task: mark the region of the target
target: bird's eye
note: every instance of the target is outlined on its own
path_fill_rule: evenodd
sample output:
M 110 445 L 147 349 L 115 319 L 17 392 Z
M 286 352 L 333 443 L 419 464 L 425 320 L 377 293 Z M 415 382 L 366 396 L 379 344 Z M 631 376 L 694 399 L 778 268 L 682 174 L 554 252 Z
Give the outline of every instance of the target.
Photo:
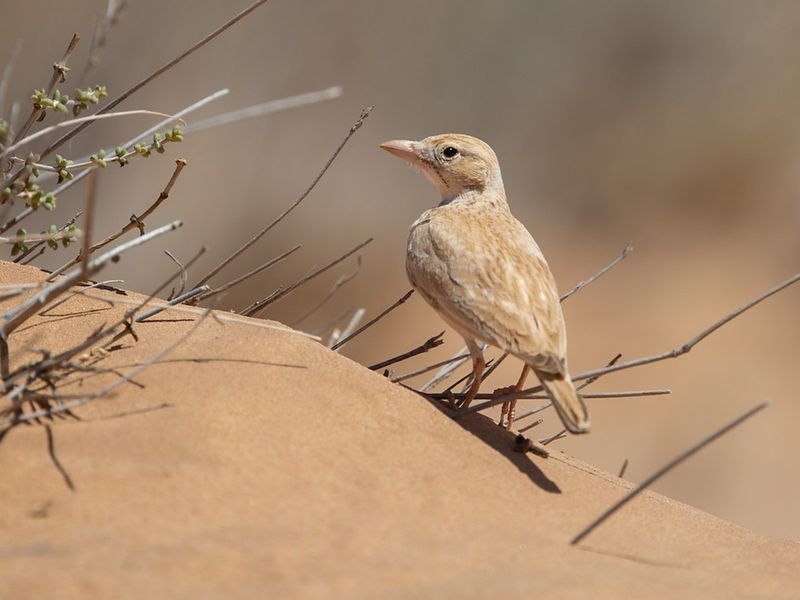
M 447 159 L 452 159 L 456 157 L 459 153 L 459 152 L 455 147 L 451 146 L 447 146 L 441 152 L 443 157 Z

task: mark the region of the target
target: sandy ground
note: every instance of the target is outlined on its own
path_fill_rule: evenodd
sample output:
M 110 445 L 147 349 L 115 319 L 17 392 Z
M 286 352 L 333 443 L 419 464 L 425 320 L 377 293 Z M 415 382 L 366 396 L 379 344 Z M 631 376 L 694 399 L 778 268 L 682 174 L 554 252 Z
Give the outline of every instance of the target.
M 77 598 L 316 597 L 485 597 L 512 593 L 563 598 L 711 598 L 796 597 L 800 551 L 797 543 L 764 537 L 655 493 L 644 493 L 575 548 L 570 538 L 633 485 L 556 451 L 547 459 L 511 452 L 511 436 L 480 415 L 457 423 L 424 400 L 313 341 L 294 333 L 247 324 L 223 323 L 208 318 L 188 341 L 145 371 L 113 397 L 81 408 L 80 419 L 53 422 L 51 456 L 44 426 L 19 426 L 5 433 L 0 444 L 0 557 L 0 596 Z M 96 299 L 76 297 L 12 336 L 12 347 L 66 348 L 126 307 L 111 308 Z M 140 340 L 106 358 L 123 371 L 157 353 L 192 327 L 195 315 L 172 311 L 136 328 Z M 39 271 L 2 264 L 0 283 L 36 279 Z M 62 389 L 89 391 L 109 381 L 102 375 Z

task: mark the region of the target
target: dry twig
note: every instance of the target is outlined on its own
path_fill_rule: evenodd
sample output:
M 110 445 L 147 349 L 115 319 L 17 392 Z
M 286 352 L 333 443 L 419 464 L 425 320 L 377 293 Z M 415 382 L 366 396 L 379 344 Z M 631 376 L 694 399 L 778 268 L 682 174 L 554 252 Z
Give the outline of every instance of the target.
M 412 289 L 408 291 L 399 299 L 390 306 L 360 328 L 349 335 L 345 336 L 330 348 L 334 351 L 337 350 L 367 329 L 379 321 L 388 314 L 407 301 L 414 292 L 414 290 Z
M 316 186 L 349 140 L 360 128 L 373 109 L 373 105 L 363 109 L 359 117 L 356 121 L 350 128 L 347 134 L 329 159 L 309 186 L 300 197 L 291 204 L 285 211 L 248 241 L 214 268 L 201 279 L 194 287 L 206 283 L 226 266 L 253 245 L 275 226 L 279 223 L 303 201 Z
M 723 427 L 705 438 L 664 465 L 629 492 L 574 537 L 571 541 L 570 545 L 576 545 L 631 500 L 645 490 L 651 485 L 670 471 L 705 447 L 735 428 L 768 406 L 766 401 L 752 408 Z

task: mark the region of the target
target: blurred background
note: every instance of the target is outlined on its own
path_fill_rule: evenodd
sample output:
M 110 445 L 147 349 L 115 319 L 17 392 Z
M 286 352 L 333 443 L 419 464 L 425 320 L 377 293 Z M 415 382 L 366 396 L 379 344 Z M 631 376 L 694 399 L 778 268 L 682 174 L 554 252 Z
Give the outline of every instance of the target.
M 358 275 L 300 327 L 317 331 L 348 309 L 365 308 L 369 319 L 407 291 L 403 247 L 410 222 L 438 200 L 428 181 L 376 147 L 387 138 L 418 138 L 447 131 L 470 133 L 488 141 L 499 155 L 512 211 L 537 237 L 563 292 L 607 263 L 631 240 L 636 251 L 604 278 L 565 302 L 573 373 L 605 364 L 618 351 L 629 359 L 675 348 L 731 310 L 797 271 L 800 264 L 800 68 L 800 4 L 792 2 L 603 0 L 598 2 L 472 1 L 273 0 L 119 107 L 174 112 L 223 87 L 232 93 L 192 115 L 188 122 L 268 100 L 340 85 L 342 98 L 190 135 L 164 154 L 99 173 L 97 237 L 115 231 L 158 196 L 180 156 L 189 161 L 169 200 L 147 221 L 150 228 L 180 217 L 186 225 L 159 245 L 137 249 L 103 277 L 124 277 L 127 287 L 147 292 L 174 269 L 163 248 L 186 260 L 204 243 L 210 250 L 192 271 L 195 280 L 281 212 L 309 185 L 365 105 L 377 107 L 314 191 L 291 216 L 214 281 L 220 284 L 299 243 L 304 247 L 291 258 L 223 297 L 220 306 L 237 310 L 373 236 Z M 591 400 L 593 434 L 554 443 L 564 451 L 614 474 L 628 458 L 627 479 L 640 481 L 662 463 L 757 402 L 771 399 L 771 408 L 665 477 L 654 489 L 716 515 L 767 534 L 800 540 L 800 435 L 800 402 L 796 388 L 800 334 L 800 289 L 789 289 L 723 328 L 683 358 L 605 377 L 593 390 L 672 387 L 671 397 Z M 247 2 L 129 0 L 86 84 L 102 83 L 116 96 L 246 6 Z M 71 2 L 4 3 L 0 40 L 0 67 L 20 44 L 7 95 L 28 113 L 31 90 L 45 86 L 73 31 L 82 35 L 70 78 L 83 71 L 96 20 L 106 11 L 106 0 Z M 342 350 L 367 365 L 412 348 L 446 327 L 417 296 Z M 156 122 L 143 116 L 98 123 L 59 153 L 71 158 L 114 146 Z M 268 309 L 264 316 L 291 324 L 313 307 L 340 276 L 357 269 L 353 258 Z M 29 221 L 28 231 L 63 222 L 82 206 L 85 189 L 81 183 L 59 198 L 58 210 Z M 448 328 L 444 347 L 396 367 L 397 374 L 453 355 L 463 342 Z M 514 382 L 520 366 L 509 359 L 486 383 L 486 391 Z M 53 269 L 75 254 L 72 249 L 44 255 L 36 264 Z M 548 412 L 544 423 L 529 433 L 545 438 L 561 429 L 556 416 Z M 68 81 L 61 90 L 71 94 L 76 83 Z

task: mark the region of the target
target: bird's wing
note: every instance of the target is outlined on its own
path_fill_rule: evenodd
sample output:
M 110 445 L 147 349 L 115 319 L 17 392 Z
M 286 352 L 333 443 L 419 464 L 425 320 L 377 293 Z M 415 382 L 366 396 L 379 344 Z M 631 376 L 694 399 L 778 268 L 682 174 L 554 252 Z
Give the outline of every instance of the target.
M 523 225 L 508 212 L 479 210 L 451 205 L 430 210 L 412 227 L 407 256 L 407 270 L 412 283 L 433 306 L 458 330 L 471 333 L 475 338 L 499 347 L 526 360 L 535 367 L 547 372 L 560 373 L 565 370 L 566 340 L 564 322 L 556 286 L 549 268 L 538 246 Z

